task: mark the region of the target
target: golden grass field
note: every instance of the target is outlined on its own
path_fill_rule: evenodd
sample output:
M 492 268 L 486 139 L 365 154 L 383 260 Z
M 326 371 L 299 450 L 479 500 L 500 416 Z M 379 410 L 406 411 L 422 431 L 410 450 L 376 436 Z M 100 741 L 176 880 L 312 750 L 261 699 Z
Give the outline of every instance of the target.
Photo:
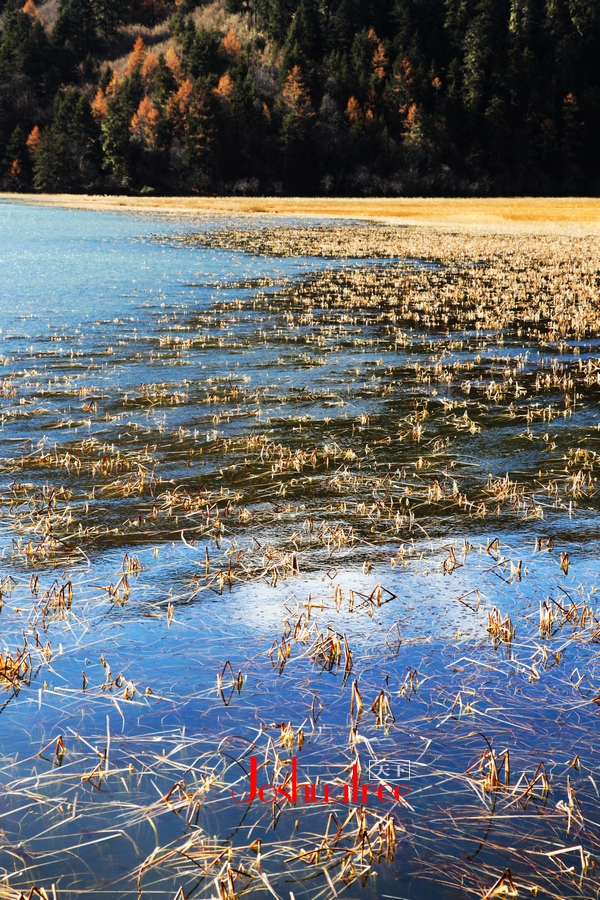
M 500 231 L 537 231 L 599 234 L 600 230 L 600 198 L 336 198 L 210 197 L 146 197 L 28 194 L 0 194 L 0 200 L 48 206 L 174 215 L 244 215 L 321 216 L 393 221 L 397 223 L 443 228 L 476 229 Z

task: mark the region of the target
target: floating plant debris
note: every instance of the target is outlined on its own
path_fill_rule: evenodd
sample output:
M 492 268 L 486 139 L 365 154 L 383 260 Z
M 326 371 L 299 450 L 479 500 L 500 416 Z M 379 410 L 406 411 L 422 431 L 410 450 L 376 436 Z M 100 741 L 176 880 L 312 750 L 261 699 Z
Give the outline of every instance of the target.
M 138 237 L 147 222 L 79 212 L 80 231 L 98 234 L 123 261 L 77 306 L 90 247 L 70 232 L 67 212 L 13 209 L 19 224 L 45 216 L 69 236 L 79 278 L 57 299 L 62 274 L 35 286 L 42 299 L 16 304 L 4 287 L 0 361 L 0 690 L 2 694 L 0 898 L 277 898 L 500 897 L 590 898 L 600 890 L 600 776 L 596 735 L 600 705 L 598 570 L 600 431 L 599 239 L 593 237 L 453 232 L 375 224 L 171 226 L 159 237 Z

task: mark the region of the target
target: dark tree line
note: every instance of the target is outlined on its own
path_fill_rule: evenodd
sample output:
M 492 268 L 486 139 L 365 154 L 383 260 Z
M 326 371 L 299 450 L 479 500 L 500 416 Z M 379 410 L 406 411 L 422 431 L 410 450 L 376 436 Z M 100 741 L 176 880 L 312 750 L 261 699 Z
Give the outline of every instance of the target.
M 600 192 L 600 3 L 596 0 L 229 0 L 211 28 L 199 26 L 198 3 L 183 0 L 60 0 L 58 17 L 50 29 L 33 1 L 0 0 L 0 178 L 3 189 L 54 191 L 387 194 L 596 194 Z M 150 37 L 134 41 L 137 27 Z

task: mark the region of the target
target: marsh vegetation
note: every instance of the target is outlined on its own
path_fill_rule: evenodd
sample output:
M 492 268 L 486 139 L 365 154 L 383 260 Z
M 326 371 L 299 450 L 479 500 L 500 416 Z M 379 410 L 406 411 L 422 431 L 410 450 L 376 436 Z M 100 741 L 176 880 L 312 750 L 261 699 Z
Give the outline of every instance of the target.
M 376 224 L 219 223 L 173 227 L 135 244 L 151 274 L 127 295 L 110 294 L 114 268 L 78 308 L 63 312 L 64 296 L 18 317 L 8 304 L 0 345 L 1 684 L 2 689 L 0 897 L 215 897 L 450 897 L 593 897 L 600 888 L 597 724 L 600 708 L 597 474 L 600 465 L 598 299 L 600 244 L 596 238 L 456 234 Z M 383 805 L 374 794 L 361 803 L 289 803 L 292 756 L 305 780 L 347 784 L 355 765 L 367 782 L 388 759 L 410 761 L 410 793 Z M 261 782 L 279 786 L 274 802 L 236 803 L 247 792 L 251 757 L 257 757 Z M 170 286 L 154 272 L 155 258 L 163 268 L 183 267 Z

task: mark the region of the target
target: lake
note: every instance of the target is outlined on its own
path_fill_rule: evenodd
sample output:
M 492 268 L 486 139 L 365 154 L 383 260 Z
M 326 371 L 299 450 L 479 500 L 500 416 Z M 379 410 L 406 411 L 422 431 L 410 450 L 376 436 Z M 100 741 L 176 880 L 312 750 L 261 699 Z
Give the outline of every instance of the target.
M 594 323 L 596 247 L 575 246 L 501 243 L 492 252 L 474 242 L 459 253 L 441 236 L 439 253 L 405 231 L 342 221 L 181 218 L 56 209 L 0 202 L 0 710 L 0 897 L 16 898 L 36 888 L 58 898 L 209 898 L 229 900 L 246 893 L 283 898 L 424 898 L 521 896 L 596 897 L 600 802 L 597 740 L 600 697 L 598 579 L 599 342 Z M 581 310 L 566 272 L 573 253 L 584 255 L 589 324 L 555 310 Z M 530 288 L 538 261 L 555 288 Z

